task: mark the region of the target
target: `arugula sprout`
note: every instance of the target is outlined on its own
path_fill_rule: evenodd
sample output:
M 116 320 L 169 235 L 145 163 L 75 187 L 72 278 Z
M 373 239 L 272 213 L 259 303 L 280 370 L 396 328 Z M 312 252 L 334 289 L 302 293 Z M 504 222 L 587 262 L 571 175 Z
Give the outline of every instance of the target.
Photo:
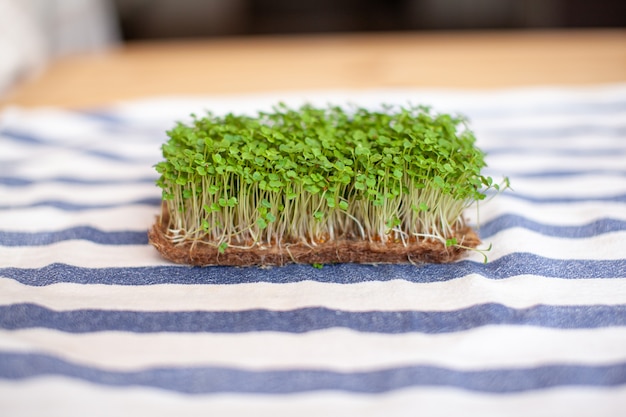
M 380 112 L 359 108 L 344 109 L 340 107 L 317 108 L 307 104 L 295 110 L 281 103 L 270 112 L 260 112 L 254 117 L 231 114 L 219 116 L 209 113 L 203 117 L 192 116 L 194 121 L 187 125 L 179 123 L 167 133 L 170 139 L 161 147 L 165 160 L 154 166 L 160 175 L 158 181 L 169 216 L 168 235 L 173 243 L 189 241 L 213 245 L 222 253 L 232 247 L 247 249 L 257 246 L 303 242 L 311 246 L 338 239 L 360 239 L 374 242 L 407 244 L 423 239 L 437 239 L 447 246 L 459 246 L 455 231 L 464 225 L 462 213 L 470 204 L 484 199 L 488 189 L 502 190 L 491 178 L 480 174 L 485 165 L 483 152 L 475 147 L 475 137 L 461 117 L 433 113 L 426 107 L 386 107 Z

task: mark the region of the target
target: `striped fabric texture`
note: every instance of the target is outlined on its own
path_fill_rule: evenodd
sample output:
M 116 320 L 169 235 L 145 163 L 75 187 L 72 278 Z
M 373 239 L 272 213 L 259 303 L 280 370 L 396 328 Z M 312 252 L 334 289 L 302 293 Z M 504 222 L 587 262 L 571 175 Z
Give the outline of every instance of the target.
M 451 416 L 620 416 L 626 409 L 626 85 L 611 85 L 572 89 L 541 88 L 479 92 L 407 90 L 341 91 L 196 98 L 158 98 L 81 111 L 9 108 L 0 113 L 0 416 L 170 415 Z M 488 155 L 485 173 L 497 180 L 508 175 L 513 188 L 467 211 L 466 216 L 479 231 L 485 249 L 491 243 L 487 264 L 478 252 L 448 265 L 326 265 L 321 270 L 303 264 L 276 268 L 189 267 L 167 263 L 147 242 L 147 232 L 159 211 L 160 191 L 154 184 L 164 132 L 196 111 L 249 113 L 267 109 L 280 100 L 290 104 L 353 104 L 378 109 L 382 103 L 431 105 L 435 111 L 466 114 L 480 146 Z

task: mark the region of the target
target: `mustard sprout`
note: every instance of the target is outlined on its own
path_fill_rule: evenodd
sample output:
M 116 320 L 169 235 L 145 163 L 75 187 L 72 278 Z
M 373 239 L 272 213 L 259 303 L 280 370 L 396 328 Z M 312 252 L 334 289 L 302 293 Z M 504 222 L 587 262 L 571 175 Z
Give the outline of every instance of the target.
M 312 247 L 336 239 L 360 239 L 378 242 L 408 243 L 423 239 L 437 239 L 447 245 L 461 245 L 454 232 L 464 225 L 462 213 L 473 202 L 485 199 L 485 190 L 500 187 L 490 178 L 480 174 L 485 165 L 483 152 L 475 147 L 475 136 L 467 129 L 464 118 L 433 114 L 426 107 L 386 107 L 381 113 L 359 108 L 345 110 L 339 107 L 318 108 L 308 105 L 295 109 L 280 104 L 270 112 L 262 112 L 253 117 L 230 114 L 220 117 L 210 113 L 203 117 L 194 117 L 190 125 L 178 124 L 168 132 L 169 139 L 162 147 L 164 161 L 157 164 L 158 180 L 168 212 L 168 235 L 173 243 L 189 241 L 216 246 L 221 254 L 230 247 L 245 248 L 302 242 Z

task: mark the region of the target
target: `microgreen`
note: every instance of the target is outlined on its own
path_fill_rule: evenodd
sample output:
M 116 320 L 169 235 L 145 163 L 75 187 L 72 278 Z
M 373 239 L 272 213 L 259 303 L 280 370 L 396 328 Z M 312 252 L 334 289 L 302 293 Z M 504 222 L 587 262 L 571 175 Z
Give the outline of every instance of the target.
M 464 223 L 462 212 L 473 203 L 484 199 L 488 189 L 500 190 L 509 186 L 507 181 L 502 187 L 480 173 L 485 164 L 483 152 L 474 146 L 475 138 L 462 117 L 433 114 L 427 107 L 400 107 L 384 106 L 381 112 L 358 108 L 344 109 L 340 107 L 316 108 L 307 104 L 295 110 L 279 103 L 271 112 L 261 112 L 254 117 L 231 114 L 219 116 L 210 113 L 203 117 L 194 116 L 190 124 L 178 124 L 168 132 L 169 139 L 162 147 L 164 160 L 155 167 L 160 176 L 157 182 L 162 191 L 169 215 L 168 234 L 174 243 L 188 241 L 213 245 L 222 253 L 229 249 L 302 242 L 311 246 L 337 239 L 361 239 L 385 243 L 394 242 L 405 244 L 422 239 L 437 239 L 449 246 L 460 246 L 454 232 Z

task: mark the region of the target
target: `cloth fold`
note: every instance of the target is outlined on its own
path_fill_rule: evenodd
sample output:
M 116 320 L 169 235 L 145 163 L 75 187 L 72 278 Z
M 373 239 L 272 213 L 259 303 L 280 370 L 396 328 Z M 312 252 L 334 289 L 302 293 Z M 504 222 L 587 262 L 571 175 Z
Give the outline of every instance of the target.
M 336 91 L 195 98 L 169 97 L 122 103 L 114 107 L 79 111 L 9 108 L 0 115 L 0 413 L 12 416 L 48 413 L 70 416 L 99 413 L 169 415 L 173 413 L 189 415 L 445 415 L 620 415 L 626 404 L 626 167 L 626 85 L 564 89 L 544 88 L 470 92 L 423 90 Z M 484 242 L 488 263 L 478 251 L 446 265 L 326 265 L 321 269 L 299 264 L 273 268 L 189 267 L 168 263 L 147 242 L 147 232 L 159 212 L 161 194 L 154 182 L 165 131 L 194 112 L 251 112 L 268 108 L 280 100 L 288 104 L 354 104 L 377 109 L 382 103 L 431 105 L 435 112 L 464 113 L 487 156 L 487 176 L 510 178 L 512 188 L 465 212 Z

